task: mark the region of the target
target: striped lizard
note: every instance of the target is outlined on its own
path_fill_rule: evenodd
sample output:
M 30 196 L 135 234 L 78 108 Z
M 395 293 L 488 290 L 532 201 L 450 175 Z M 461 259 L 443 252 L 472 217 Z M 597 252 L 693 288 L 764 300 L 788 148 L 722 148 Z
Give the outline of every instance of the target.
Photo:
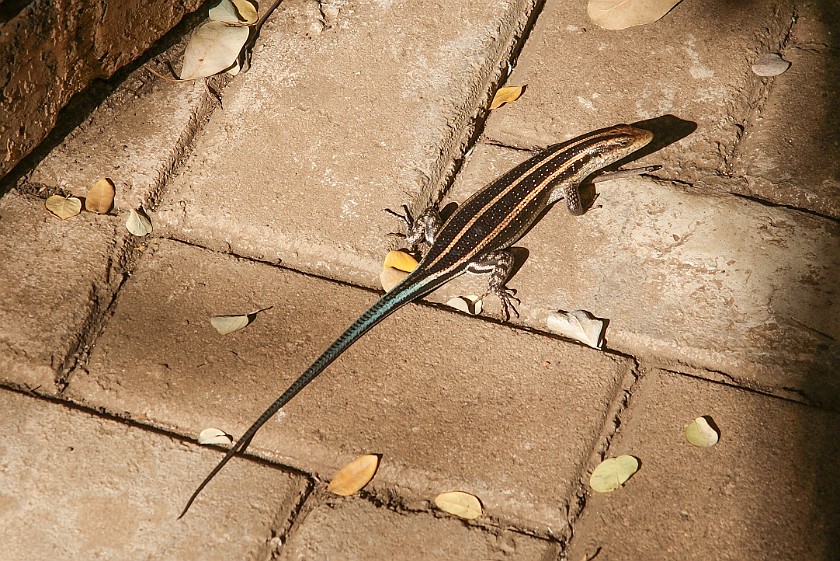
M 408 227 L 406 242 L 413 247 L 424 240 L 430 247 L 416 269 L 354 321 L 259 417 L 227 452 L 192 494 L 179 518 L 184 516 L 198 495 L 234 455 L 244 453 L 256 433 L 265 423 L 350 346 L 377 324 L 403 305 L 423 297 L 455 277 L 467 272 L 491 274 L 486 295 L 493 293 L 501 300 L 503 319 L 508 320 L 511 308 L 519 316 L 512 302 L 519 302 L 514 290 L 504 286 L 513 268 L 513 258 L 508 249 L 542 216 L 544 209 L 563 198 L 570 213 L 578 216 L 585 212 L 579 193 L 579 185 L 591 175 L 623 159 L 648 144 L 653 138 L 652 132 L 626 125 L 617 125 L 586 134 L 565 142 L 550 146 L 487 185 L 461 204 L 442 225 L 435 207 L 414 219 L 406 208 L 405 216 L 389 211 L 405 220 Z M 640 173 L 653 168 L 626 171 Z

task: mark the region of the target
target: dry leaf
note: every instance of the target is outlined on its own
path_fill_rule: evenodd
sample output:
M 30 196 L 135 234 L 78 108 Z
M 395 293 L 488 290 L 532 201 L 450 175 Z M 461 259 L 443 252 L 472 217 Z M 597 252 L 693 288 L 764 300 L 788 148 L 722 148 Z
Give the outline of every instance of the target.
M 360 456 L 343 466 L 336 474 L 329 484 L 327 488 L 330 492 L 342 496 L 348 496 L 357 492 L 370 482 L 374 476 L 378 467 L 380 459 L 379 455 L 371 454 Z
M 482 300 L 479 296 L 471 295 L 466 296 L 460 296 L 452 298 L 445 303 L 447 305 L 460 311 L 472 315 L 477 315 L 481 313 L 482 309 Z
M 210 318 L 210 323 L 220 334 L 225 335 L 246 327 L 251 321 L 248 315 L 230 315 L 228 316 L 214 316 Z
M 549 330 L 556 333 L 584 343 L 593 348 L 600 349 L 604 343 L 603 333 L 607 321 L 595 317 L 587 311 L 581 310 L 576 310 L 569 312 L 559 312 L 550 314 L 546 319 L 546 324 Z
M 49 212 L 63 220 L 77 215 L 81 212 L 82 204 L 79 198 L 71 196 L 65 197 L 58 195 L 51 195 L 45 202 L 45 206 Z
M 191 37 L 184 54 L 184 60 L 180 80 L 203 78 L 216 74 L 230 68 L 236 61 L 250 33 L 248 27 L 240 26 L 232 26 L 220 21 L 209 21 L 199 27 Z
M 202 445 L 210 445 L 229 444 L 233 442 L 232 436 L 216 428 L 208 428 L 201 431 L 198 438 L 198 443 Z
M 243 21 L 246 25 L 251 25 L 257 22 L 258 16 L 256 6 L 247 0 L 232 0 Z
M 601 462 L 593 471 L 590 478 L 590 486 L 594 491 L 602 493 L 610 492 L 622 486 L 639 468 L 639 462 L 635 457 L 628 455 L 623 455 L 613 458 L 608 458 Z
M 383 288 L 386 292 L 390 291 L 409 275 L 410 273 L 389 267 L 383 270 L 380 274 L 380 281 Z
M 719 433 L 710 417 L 698 417 L 685 428 L 685 436 L 688 442 L 693 445 L 699 447 L 710 447 L 715 445 L 719 439 Z
M 412 256 L 404 251 L 398 250 L 396 251 L 389 251 L 383 263 L 383 269 L 390 267 L 401 271 L 412 272 L 418 265 L 418 261 Z
M 85 207 L 87 211 L 102 214 L 106 214 L 112 209 L 115 196 L 115 185 L 108 177 L 100 179 L 88 190 L 85 201 Z
M 133 235 L 140 237 L 150 234 L 153 230 L 150 219 L 141 206 L 138 212 L 131 208 L 126 223 L 126 229 Z
M 257 11 L 253 4 L 245 0 L 221 0 L 221 2 L 209 10 L 209 19 L 234 25 L 251 25 L 257 21 Z
M 524 86 L 505 86 L 497 90 L 491 103 L 489 110 L 494 110 L 500 107 L 506 103 L 511 103 L 517 100 L 523 92 Z
M 210 323 L 220 334 L 225 335 L 241 329 L 252 323 L 256 319 L 257 315 L 272 308 L 271 306 L 246 314 L 224 315 L 214 316 L 210 318 Z
M 600 27 L 611 30 L 618 30 L 654 22 L 661 18 L 682 0 L 589 0 L 587 9 L 590 19 Z
M 782 59 L 780 55 L 775 53 L 766 53 L 761 55 L 752 66 L 752 70 L 756 75 L 764 77 L 770 77 L 780 75 L 790 67 L 791 63 Z
M 475 496 L 471 494 L 459 491 L 441 493 L 433 499 L 437 507 L 443 511 L 458 517 L 469 520 L 477 518 L 483 514 L 483 508 L 479 499 Z

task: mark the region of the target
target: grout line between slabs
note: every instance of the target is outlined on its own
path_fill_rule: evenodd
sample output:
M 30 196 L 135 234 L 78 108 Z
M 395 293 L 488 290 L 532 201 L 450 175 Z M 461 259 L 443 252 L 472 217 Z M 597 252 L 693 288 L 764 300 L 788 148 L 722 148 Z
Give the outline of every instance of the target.
M 567 516 L 567 527 L 564 531 L 562 541 L 564 552 L 574 538 L 576 524 L 586 510 L 590 493 L 587 488 L 587 475 L 592 467 L 596 465 L 605 458 L 614 439 L 621 427 L 623 414 L 631 404 L 634 390 L 644 373 L 635 359 L 630 358 L 633 362 L 631 367 L 618 383 L 616 391 L 607 410 L 601 432 L 597 439 L 578 476 L 578 489 L 569 508 Z
M 741 120 L 736 125 L 739 129 L 732 147 L 723 153 L 723 167 L 726 177 L 734 179 L 733 168 L 739 157 L 741 144 L 743 140 L 751 130 L 755 121 L 760 118 L 775 80 L 757 78 L 755 85 L 747 98 L 753 100 L 749 104 L 750 108 Z M 771 51 L 783 52 L 790 44 L 797 19 L 796 9 L 794 6 L 789 16 L 789 23 L 781 38 L 769 37 L 766 47 Z

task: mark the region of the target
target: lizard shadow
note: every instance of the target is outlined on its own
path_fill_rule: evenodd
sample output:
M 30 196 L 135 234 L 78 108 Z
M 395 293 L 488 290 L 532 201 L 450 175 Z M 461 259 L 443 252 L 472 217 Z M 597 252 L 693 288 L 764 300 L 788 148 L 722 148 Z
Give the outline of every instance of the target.
M 654 118 L 630 123 L 634 127 L 648 130 L 654 134 L 653 140 L 647 145 L 627 158 L 618 162 L 606 169 L 615 169 L 628 161 L 638 159 L 659 151 L 668 146 L 681 140 L 694 132 L 698 127 L 696 122 L 685 120 L 669 114 Z

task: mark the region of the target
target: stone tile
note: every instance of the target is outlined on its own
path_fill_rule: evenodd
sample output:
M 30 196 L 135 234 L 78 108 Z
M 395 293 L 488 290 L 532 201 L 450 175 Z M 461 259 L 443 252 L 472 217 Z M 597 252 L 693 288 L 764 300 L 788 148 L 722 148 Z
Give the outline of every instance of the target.
M 793 64 L 785 73 L 775 78 L 760 115 L 752 124 L 738 150 L 734 173 L 745 176 L 746 184 L 736 184 L 739 192 L 777 203 L 807 209 L 836 218 L 840 217 L 840 94 L 836 87 L 836 79 L 840 72 L 840 58 L 837 51 L 818 51 L 810 49 L 791 48 L 784 51 L 784 57 Z
M 191 560 L 267 558 L 274 520 L 284 523 L 301 492 L 300 482 L 295 477 L 250 461 L 238 461 L 237 474 L 224 474 L 214 492 L 206 497 L 208 509 L 191 511 L 184 519 L 175 520 L 194 485 L 189 476 L 218 454 L 213 451 L 188 445 L 158 433 L 92 415 L 51 402 L 0 389 L 0 427 L 5 435 L 0 451 L 4 487 L 0 493 L 0 540 L 4 545 L 4 559 L 11 561 L 30 559 L 75 560 L 81 559 L 124 560 L 168 559 Z
M 618 31 L 599 29 L 586 15 L 586 2 L 573 3 L 551 0 L 545 6 L 507 83 L 527 85 L 526 93 L 518 101 L 490 114 L 484 134 L 491 142 L 525 148 L 543 147 L 609 125 L 657 118 L 670 114 L 698 125 L 695 132 L 644 160 L 644 164 L 664 163 L 663 176 L 688 181 L 726 168 L 726 157 L 733 149 L 760 90 L 760 80 L 750 71 L 750 61 L 770 47 L 779 45 L 788 28 L 793 8 L 791 2 L 725 3 L 709 0 L 681 3 L 662 19 L 652 24 Z
M 455 518 L 434 516 L 430 513 L 397 512 L 377 506 L 357 498 L 329 499 L 313 506 L 302 522 L 298 523 L 281 551 L 280 560 L 289 561 L 348 559 L 451 560 L 473 559 L 506 561 L 548 559 L 556 559 L 555 544 L 506 530 L 489 532 L 478 527 L 465 524 Z
M 236 78 L 224 92 L 224 111 L 215 114 L 182 174 L 173 183 L 157 215 L 166 235 L 204 246 L 287 266 L 346 281 L 368 283 L 377 273 L 388 234 L 401 226 L 381 209 L 431 197 L 472 132 L 475 108 L 488 95 L 489 85 L 533 5 L 533 0 L 466 0 L 453 4 L 431 0 L 416 2 L 332 2 L 323 5 L 313 0 L 284 1 L 262 33 L 251 71 Z
M 429 306 L 407 306 L 365 336 L 260 431 L 251 451 L 326 479 L 358 453 L 377 452 L 385 457 L 374 486 L 389 494 L 396 486 L 427 499 L 444 490 L 462 489 L 479 495 L 493 516 L 509 517 L 533 528 L 561 530 L 566 521 L 565 506 L 578 488 L 579 478 L 609 416 L 613 397 L 633 365 L 628 360 Z M 70 399 L 192 436 L 211 425 L 238 436 L 375 298 L 374 294 L 264 265 L 228 257 L 173 242 L 163 241 L 150 247 L 136 272 L 123 288 L 109 324 L 98 339 L 87 364 L 75 372 L 64 395 Z M 208 323 L 212 315 L 245 313 L 270 306 L 247 329 L 222 337 Z M 211 462 L 191 474 L 197 484 L 211 467 Z M 208 505 L 200 498 L 193 508 L 206 512 Z
M 93 316 L 109 304 L 113 291 L 120 281 L 118 261 L 124 228 L 116 218 L 85 213 L 63 222 L 48 213 L 42 200 L 27 199 L 13 191 L 0 199 L 0 284 L 3 296 L 0 300 L 0 382 L 49 393 L 55 392 L 56 376 L 62 374 L 65 367 L 71 366 L 74 353 L 85 344 L 86 331 Z
M 91 186 L 102 177 L 111 177 L 117 188 L 115 208 L 122 211 L 143 205 L 148 209 L 152 199 L 172 173 L 178 162 L 183 159 L 200 121 L 204 119 L 216 103 L 208 98 L 207 88 L 202 81 L 187 83 L 166 83 L 142 68 L 136 71 L 85 120 L 38 164 L 27 180 L 32 186 L 52 190 L 57 187 L 82 198 Z
M 840 47 L 840 39 L 837 34 L 837 30 L 840 25 L 840 6 L 832 0 L 806 0 L 797 3 L 797 19 L 791 34 L 794 47 L 809 47 L 819 49 Z
M 606 334 L 609 347 L 647 359 L 697 366 L 728 374 L 741 382 L 776 391 L 791 389 L 833 406 L 840 406 L 840 379 L 835 366 L 840 355 L 840 231 L 834 222 L 781 208 L 772 208 L 731 196 L 721 196 L 640 179 L 599 183 L 596 204 L 583 217 L 572 217 L 561 206 L 550 211 L 518 245 L 529 249 L 528 259 L 509 284 L 520 291 L 522 323 L 543 329 L 546 315 L 558 309 L 583 309 L 611 321 Z M 527 157 L 527 153 L 479 144 L 452 188 L 452 198 L 461 202 L 483 184 Z
M 840 451 L 836 436 L 840 423 L 839 415 L 717 384 L 663 372 L 645 374 L 633 389 L 629 408 L 624 412 L 620 431 L 610 447 L 608 455 L 632 454 L 641 460 L 641 469 L 619 490 L 610 494 L 589 496 L 566 557 L 580 560 L 600 547 L 599 560 L 654 559 L 684 560 L 735 559 L 788 560 L 792 559 L 835 560 L 840 549 L 840 493 L 834 482 Z M 711 449 L 694 448 L 684 440 L 683 428 L 697 416 L 710 415 L 721 431 L 721 441 Z

